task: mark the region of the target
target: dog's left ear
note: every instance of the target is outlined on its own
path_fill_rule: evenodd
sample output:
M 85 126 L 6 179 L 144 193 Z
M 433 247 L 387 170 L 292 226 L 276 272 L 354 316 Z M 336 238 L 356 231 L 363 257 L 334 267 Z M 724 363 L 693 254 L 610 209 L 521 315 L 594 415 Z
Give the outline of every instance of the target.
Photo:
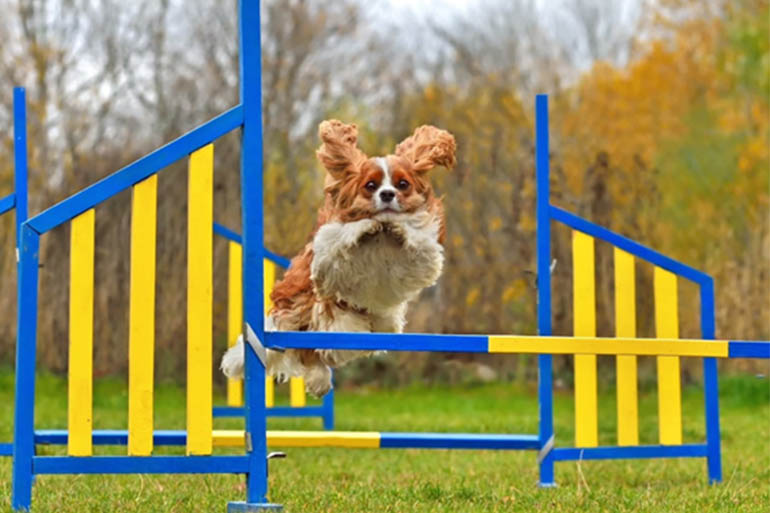
M 424 125 L 417 128 L 412 135 L 396 146 L 395 155 L 403 157 L 410 161 L 415 171 L 419 173 L 427 172 L 436 166 L 443 166 L 450 170 L 456 163 L 456 145 L 455 138 L 447 131 L 428 125 Z

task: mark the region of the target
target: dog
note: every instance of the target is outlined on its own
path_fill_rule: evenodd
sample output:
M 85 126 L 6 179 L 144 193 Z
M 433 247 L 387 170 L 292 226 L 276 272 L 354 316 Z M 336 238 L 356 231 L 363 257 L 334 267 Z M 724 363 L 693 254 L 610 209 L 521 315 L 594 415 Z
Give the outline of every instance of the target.
M 427 175 L 436 165 L 451 169 L 455 164 L 456 143 L 454 137 L 446 131 L 427 125 L 417 128 L 413 134 L 396 146 L 394 154 L 369 159 L 357 146 L 357 127 L 334 119 L 320 123 L 319 134 L 322 144 L 315 154 L 326 171 L 323 206 L 319 209 L 316 227 L 304 249 L 293 260 L 283 279 L 276 284 L 271 295 L 273 306 L 266 318 L 265 329 L 284 331 L 377 332 L 401 333 L 404 327 L 407 304 L 425 288 L 435 284 L 442 271 L 445 228 L 442 201 L 435 195 Z M 282 351 L 267 350 L 266 373 L 282 380 L 294 375 L 304 377 L 307 392 L 316 397 L 324 396 L 332 387 L 331 369 L 372 353 L 371 351 L 298 349 Z M 223 355 L 221 370 L 230 378 L 241 377 L 243 370 L 244 350 L 242 338 Z

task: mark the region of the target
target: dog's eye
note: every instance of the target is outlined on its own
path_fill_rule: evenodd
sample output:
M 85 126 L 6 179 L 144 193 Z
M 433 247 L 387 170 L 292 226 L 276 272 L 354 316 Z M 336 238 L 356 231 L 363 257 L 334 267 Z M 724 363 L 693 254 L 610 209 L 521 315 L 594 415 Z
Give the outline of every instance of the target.
M 374 192 L 377 188 L 377 184 L 373 181 L 370 181 L 365 184 L 365 189 L 370 192 Z
M 403 179 L 401 179 L 397 184 L 397 188 L 402 191 L 408 189 L 409 185 L 410 185 L 409 182 Z

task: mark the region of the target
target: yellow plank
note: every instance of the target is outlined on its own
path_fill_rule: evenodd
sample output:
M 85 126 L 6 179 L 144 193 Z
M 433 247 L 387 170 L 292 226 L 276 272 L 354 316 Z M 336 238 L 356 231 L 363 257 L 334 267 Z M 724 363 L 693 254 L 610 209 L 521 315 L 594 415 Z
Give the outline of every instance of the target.
M 335 432 L 323 431 L 267 431 L 267 439 L 268 445 L 286 447 L 335 447 L 358 448 L 379 448 L 380 444 L 380 432 L 349 432 L 339 431 Z
M 575 336 L 596 336 L 594 241 L 592 237 L 577 231 L 573 231 L 573 323 Z M 575 371 L 575 430 L 577 447 L 598 447 L 598 415 L 597 394 L 596 355 L 576 354 L 574 358 Z
M 129 337 L 129 357 L 128 454 L 136 456 L 150 456 L 153 449 L 153 407 L 155 312 L 156 225 L 157 199 L 157 174 L 133 186 L 132 209 L 130 274 Z
M 242 299 L 242 246 L 230 240 L 228 250 L 228 346 L 235 345 L 243 330 Z M 238 379 L 227 379 L 227 405 L 235 407 L 243 406 L 243 396 L 242 381 Z
M 270 310 L 272 306 L 272 302 L 270 298 L 276 278 L 276 270 L 275 263 L 268 259 L 263 259 L 264 301 L 265 313 L 267 314 Z M 275 384 L 273 376 L 266 376 L 266 384 L 265 388 L 266 402 L 266 407 L 270 408 L 275 406 Z
M 302 407 L 306 406 L 306 402 L 305 387 L 304 379 L 300 377 L 290 377 L 290 407 Z
M 658 385 L 658 404 L 659 438 L 660 443 L 666 445 L 682 444 L 681 391 L 679 358 L 675 356 L 657 356 Z M 656 336 L 676 339 L 679 335 L 678 322 L 678 304 L 677 281 L 676 275 L 656 266 L 654 272 L 654 287 Z
M 273 376 L 265 376 L 265 387 L 266 403 L 266 407 L 271 408 L 275 406 L 275 384 Z
M 550 337 L 503 335 L 490 335 L 488 352 L 494 353 L 523 354 L 566 354 L 639 355 L 646 356 L 671 355 L 693 357 L 711 357 L 728 358 L 728 340 L 673 339 L 627 338 L 571 337 Z
M 188 207 L 188 244 L 187 331 L 187 425 L 188 437 L 186 450 L 188 455 L 210 455 L 212 450 L 212 357 L 213 252 L 213 145 L 208 145 L 191 154 L 189 162 Z
M 329 447 L 352 448 L 380 448 L 380 432 L 310 431 L 275 431 L 267 430 L 267 442 L 269 446 L 292 447 Z M 245 435 L 243 430 L 214 430 L 213 439 L 215 447 L 244 447 L 245 441 Z
M 268 259 L 264 259 L 263 263 L 264 275 L 264 299 L 265 313 L 267 314 L 272 306 L 272 302 L 270 297 L 276 280 L 276 264 Z
M 617 393 L 617 426 L 618 446 L 639 445 L 638 429 L 637 364 L 637 356 L 629 355 L 619 355 L 616 359 Z M 635 277 L 634 256 L 614 247 L 615 303 L 615 311 L 616 337 L 636 337 L 635 288 Z
M 94 293 L 94 236 L 95 214 L 93 208 L 73 219 L 71 223 L 69 330 L 68 403 L 68 455 L 73 456 L 92 456 L 92 438 L 93 416 L 92 406 L 93 384 L 93 315 Z

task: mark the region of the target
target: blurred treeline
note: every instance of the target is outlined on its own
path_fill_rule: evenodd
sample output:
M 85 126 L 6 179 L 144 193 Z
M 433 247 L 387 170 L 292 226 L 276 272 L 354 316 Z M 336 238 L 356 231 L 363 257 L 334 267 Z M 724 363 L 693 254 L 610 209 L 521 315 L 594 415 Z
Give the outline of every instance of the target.
M 556 203 L 715 276 L 718 338 L 770 338 L 769 100 L 768 1 L 760 0 L 561 1 L 497 0 L 472 2 L 464 9 L 398 10 L 387 2 L 268 0 L 263 1 L 263 66 L 266 191 L 266 246 L 290 256 L 305 243 L 321 198 L 322 173 L 314 158 L 317 122 L 332 116 L 359 124 L 362 146 L 368 154 L 386 154 L 418 124 L 431 123 L 453 132 L 458 140 L 458 166 L 451 172 L 436 170 L 432 179 L 446 199 L 448 222 L 447 263 L 442 280 L 411 309 L 408 330 L 450 333 L 536 333 L 533 104 L 535 92 L 551 93 L 552 200 Z M 30 211 L 34 215 L 238 102 L 236 1 L 0 0 L 0 197 L 12 190 L 11 87 L 27 86 L 30 123 Z M 185 360 L 186 162 L 181 162 L 160 174 L 157 285 L 157 378 L 183 380 Z M 129 191 L 97 208 L 95 374 L 124 373 L 127 364 L 130 198 Z M 512 377 L 523 381 L 536 378 L 533 358 L 399 354 L 362 363 L 347 372 L 347 377 L 395 382 L 424 377 L 456 379 L 472 371 L 477 378 Z M 42 238 L 38 353 L 41 366 L 63 372 L 67 364 L 69 226 L 63 226 Z M 12 215 L 0 219 L 0 362 L 12 362 L 15 339 L 15 267 Z M 216 145 L 215 219 L 239 230 L 239 137 L 232 133 Z M 554 332 L 572 333 L 570 233 L 554 228 Z M 614 334 L 613 272 L 610 248 L 597 244 L 597 318 L 599 335 Z M 215 244 L 215 361 L 225 346 L 227 247 L 220 239 Z M 654 335 L 651 267 L 637 265 L 639 335 Z M 680 286 L 681 336 L 699 337 L 697 288 L 684 282 Z M 570 357 L 556 359 L 557 375 L 570 381 Z M 685 360 L 685 374 L 697 377 L 700 363 Z M 642 377 L 653 377 L 653 362 L 645 360 Z M 733 364 L 756 371 L 762 367 L 739 361 Z

